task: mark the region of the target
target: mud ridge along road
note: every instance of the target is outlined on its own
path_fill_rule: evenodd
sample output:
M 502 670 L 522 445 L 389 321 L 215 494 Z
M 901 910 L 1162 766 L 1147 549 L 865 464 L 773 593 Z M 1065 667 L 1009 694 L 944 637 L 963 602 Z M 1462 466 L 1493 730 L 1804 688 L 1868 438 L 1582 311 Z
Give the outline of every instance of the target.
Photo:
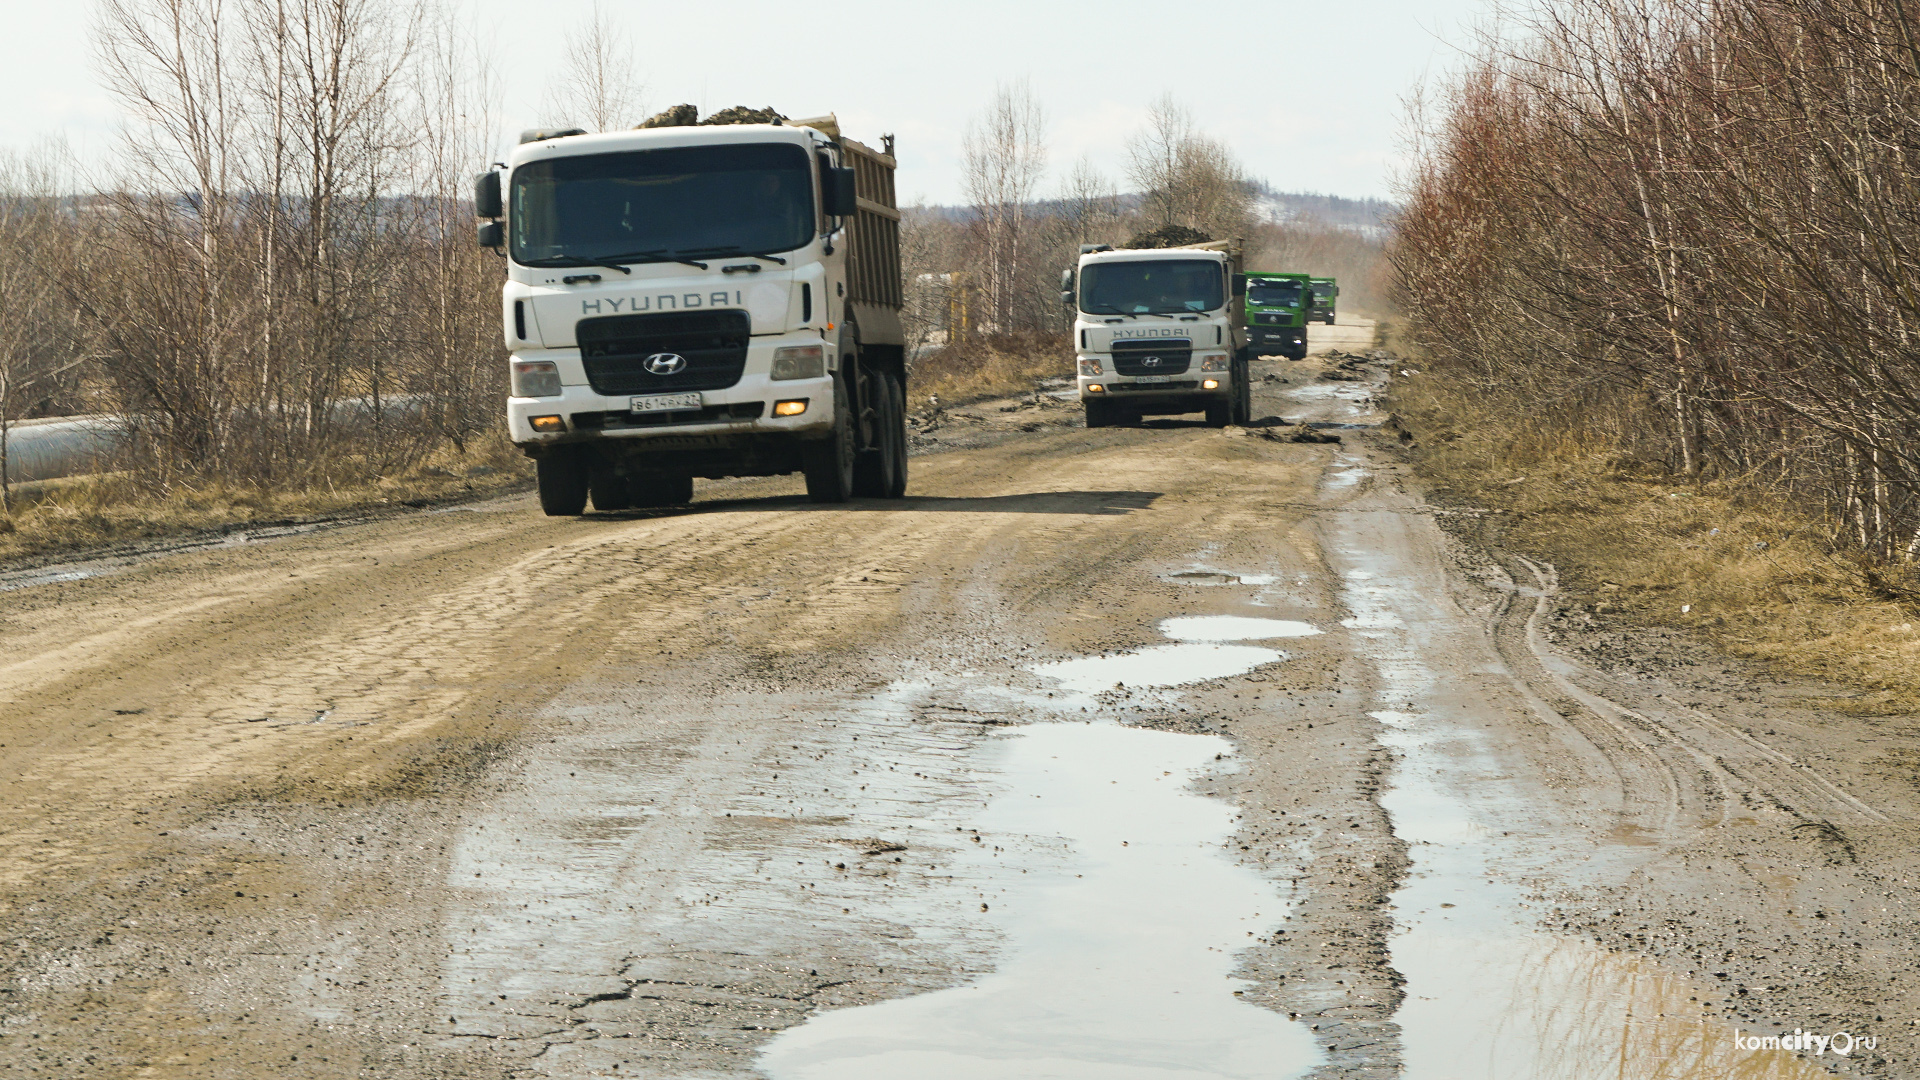
M 1557 595 L 1554 567 L 1501 548 L 1498 515 L 1425 502 L 1374 399 L 1400 370 L 1381 360 L 1257 361 L 1256 425 L 1222 431 L 1180 422 L 1086 431 L 1074 406 L 1043 394 L 920 418 L 909 498 L 816 507 L 791 479 L 703 484 L 690 510 L 545 519 L 528 496 L 12 578 L 0 616 L 0 1077 L 602 1077 L 1597 1078 L 1920 1076 L 1920 880 L 1913 773 L 1895 766 L 1914 721 L 1822 714 L 1814 688 L 1766 680 L 1684 639 L 1598 626 Z M 1369 326 L 1317 330 L 1316 345 L 1366 352 Z

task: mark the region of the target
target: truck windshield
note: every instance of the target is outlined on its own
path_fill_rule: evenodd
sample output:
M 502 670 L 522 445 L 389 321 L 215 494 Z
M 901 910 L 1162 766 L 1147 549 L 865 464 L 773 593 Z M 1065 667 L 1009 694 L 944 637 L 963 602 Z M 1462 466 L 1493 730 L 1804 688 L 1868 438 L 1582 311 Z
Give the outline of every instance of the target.
M 1141 314 L 1202 312 L 1224 306 L 1224 275 L 1219 262 L 1193 259 L 1105 262 L 1086 266 L 1081 273 L 1081 310 L 1090 313 Z
M 1265 307 L 1296 307 L 1301 304 L 1303 291 L 1302 283 L 1298 281 L 1250 279 L 1247 298 L 1250 305 Z
M 777 253 L 806 245 L 815 233 L 812 175 L 806 150 L 796 145 L 773 143 L 670 148 L 557 158 L 523 164 L 512 173 L 510 213 L 512 258 L 525 265 L 566 266 L 588 261 L 659 261 L 670 255 Z

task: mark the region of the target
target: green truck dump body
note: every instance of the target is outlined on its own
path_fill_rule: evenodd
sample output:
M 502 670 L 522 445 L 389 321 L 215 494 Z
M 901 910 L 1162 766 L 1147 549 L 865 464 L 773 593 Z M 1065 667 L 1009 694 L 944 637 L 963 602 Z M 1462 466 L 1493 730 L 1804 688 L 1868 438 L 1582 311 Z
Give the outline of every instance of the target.
M 1296 360 L 1305 358 L 1308 349 L 1306 327 L 1308 308 L 1312 298 L 1309 276 L 1304 273 L 1247 273 L 1246 318 L 1252 353 L 1256 355 L 1283 355 Z

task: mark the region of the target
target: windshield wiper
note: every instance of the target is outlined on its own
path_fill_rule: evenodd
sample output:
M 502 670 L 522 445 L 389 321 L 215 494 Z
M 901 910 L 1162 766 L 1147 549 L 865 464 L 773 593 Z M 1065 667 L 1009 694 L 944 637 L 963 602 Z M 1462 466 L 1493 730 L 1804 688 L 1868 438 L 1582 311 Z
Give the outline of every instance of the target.
M 739 246 L 735 246 L 701 248 L 685 253 L 690 255 L 713 256 L 725 255 L 739 257 L 756 258 L 770 261 L 780 265 L 787 265 L 788 259 L 771 254 L 750 252 L 740 253 Z
M 708 269 L 708 264 L 685 256 L 677 252 L 665 250 L 626 253 L 611 258 L 635 261 L 646 260 L 674 262 L 695 267 L 704 270 Z
M 1100 305 L 1095 307 L 1082 307 L 1081 310 L 1091 313 L 1105 313 L 1119 315 L 1129 315 L 1133 313 L 1120 310 L 1120 309 L 1111 305 Z
M 523 264 L 538 267 L 572 267 L 595 266 L 617 270 L 625 274 L 631 274 L 631 269 L 618 263 L 602 259 L 570 256 L 528 260 Z

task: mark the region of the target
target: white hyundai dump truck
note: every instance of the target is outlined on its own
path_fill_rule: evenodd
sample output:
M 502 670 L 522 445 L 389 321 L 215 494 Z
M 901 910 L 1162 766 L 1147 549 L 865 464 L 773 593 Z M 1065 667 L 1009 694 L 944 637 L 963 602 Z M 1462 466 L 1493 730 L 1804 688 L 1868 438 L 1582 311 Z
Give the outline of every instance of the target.
M 480 243 L 504 253 L 503 320 L 511 367 L 507 415 L 512 441 L 536 460 L 540 503 L 548 515 L 655 506 L 689 502 L 693 479 L 804 472 L 808 495 L 819 502 L 901 497 L 907 484 L 904 347 L 892 136 L 880 152 L 844 137 L 832 116 L 788 122 L 656 127 L 617 133 L 528 132 L 507 161 L 475 183 Z
M 1064 273 L 1062 299 L 1073 306 L 1079 390 L 1089 428 L 1138 422 L 1143 416 L 1203 412 L 1212 427 L 1248 422 L 1250 410 L 1249 346 L 1244 307 L 1245 278 L 1240 272 L 1241 241 L 1229 240 L 1175 247 L 1116 249 L 1106 245 L 1084 246 L 1076 269 Z

